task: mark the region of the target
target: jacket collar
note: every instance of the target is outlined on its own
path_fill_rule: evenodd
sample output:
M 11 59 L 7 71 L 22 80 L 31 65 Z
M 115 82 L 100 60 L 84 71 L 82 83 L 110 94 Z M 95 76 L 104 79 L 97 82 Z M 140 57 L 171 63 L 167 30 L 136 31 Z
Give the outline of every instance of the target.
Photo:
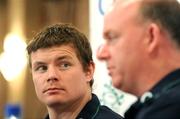
M 77 119 L 91 119 L 97 114 L 100 104 L 100 102 L 95 94 L 92 94 L 92 98 L 85 106 L 81 111 L 79 114 L 76 118 Z M 49 119 L 49 115 L 47 115 L 45 119 Z

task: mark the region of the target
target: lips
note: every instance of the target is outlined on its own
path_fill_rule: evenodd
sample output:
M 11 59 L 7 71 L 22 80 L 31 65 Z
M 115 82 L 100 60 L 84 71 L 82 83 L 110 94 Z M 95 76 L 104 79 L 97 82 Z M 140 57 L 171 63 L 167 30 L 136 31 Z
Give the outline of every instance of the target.
M 111 76 L 112 76 L 112 72 L 110 71 L 108 71 L 108 75 Z
M 107 67 L 109 76 L 112 76 L 113 71 L 113 67 Z
M 54 87 L 56 88 L 48 88 L 43 91 L 43 93 L 52 92 L 56 92 L 64 89 L 58 88 Z

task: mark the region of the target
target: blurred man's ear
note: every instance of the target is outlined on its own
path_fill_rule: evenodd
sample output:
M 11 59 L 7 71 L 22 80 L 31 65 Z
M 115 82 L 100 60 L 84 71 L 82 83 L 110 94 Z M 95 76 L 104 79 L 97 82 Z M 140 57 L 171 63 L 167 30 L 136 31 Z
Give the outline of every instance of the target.
M 150 23 L 147 29 L 147 40 L 146 38 L 147 49 L 149 53 L 152 53 L 158 49 L 161 38 L 160 39 L 161 35 L 161 31 L 160 27 L 156 24 L 155 23 L 151 23 L 151 25 Z

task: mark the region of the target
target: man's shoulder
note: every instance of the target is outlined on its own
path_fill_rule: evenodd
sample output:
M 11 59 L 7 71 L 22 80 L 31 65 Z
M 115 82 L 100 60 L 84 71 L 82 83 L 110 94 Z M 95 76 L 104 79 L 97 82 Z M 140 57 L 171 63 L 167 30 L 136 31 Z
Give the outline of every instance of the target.
M 138 112 L 138 115 L 139 119 L 143 119 L 145 117 L 150 117 L 146 119 L 159 118 L 168 119 L 172 118 L 170 119 L 180 119 L 180 93 L 179 89 L 180 91 L 180 86 L 177 86 L 177 87 L 173 89 L 168 92 L 166 92 L 160 96 L 156 99 L 152 100 L 153 101 L 149 104 L 147 104 L 143 105 L 142 109 Z
M 179 85 L 175 87 L 170 90 L 168 90 L 161 95 L 157 101 L 159 103 L 166 103 L 164 104 L 169 103 L 174 103 L 175 101 L 176 104 L 180 104 L 180 90 L 179 92 L 180 88 L 180 85 Z
M 99 110 L 99 114 L 96 116 L 101 115 L 101 117 L 104 117 L 104 119 L 113 119 L 111 118 L 116 119 L 123 119 L 123 117 L 119 114 L 108 107 L 103 105 L 101 105 Z

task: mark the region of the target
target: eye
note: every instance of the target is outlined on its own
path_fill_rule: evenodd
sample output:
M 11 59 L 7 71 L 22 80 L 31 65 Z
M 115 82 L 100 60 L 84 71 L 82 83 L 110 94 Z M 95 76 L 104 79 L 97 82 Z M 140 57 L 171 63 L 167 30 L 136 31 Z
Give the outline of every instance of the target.
M 61 62 L 60 65 L 59 65 L 61 70 L 66 70 L 70 68 L 71 64 L 68 62 Z
M 41 72 L 45 72 L 47 70 L 47 66 L 44 65 L 40 65 L 40 66 L 35 67 L 35 71 Z
M 115 33 L 109 32 L 111 33 L 106 34 L 105 40 L 106 39 L 107 39 L 107 43 L 109 44 L 113 44 L 117 42 L 116 41 L 119 39 L 119 35 Z

